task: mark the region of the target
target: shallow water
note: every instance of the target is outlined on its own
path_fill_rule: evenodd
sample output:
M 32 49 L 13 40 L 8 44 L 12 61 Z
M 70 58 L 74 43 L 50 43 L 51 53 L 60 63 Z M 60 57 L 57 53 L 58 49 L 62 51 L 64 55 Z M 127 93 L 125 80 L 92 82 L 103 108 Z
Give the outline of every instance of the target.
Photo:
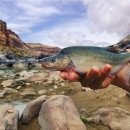
M 0 103 L 0 107 L 1 106 L 10 104 L 13 105 L 14 108 L 19 111 L 19 118 L 20 118 L 24 110 L 27 105 L 27 103 L 30 101 L 23 101 L 17 100 L 19 101 L 9 102 L 4 102 Z

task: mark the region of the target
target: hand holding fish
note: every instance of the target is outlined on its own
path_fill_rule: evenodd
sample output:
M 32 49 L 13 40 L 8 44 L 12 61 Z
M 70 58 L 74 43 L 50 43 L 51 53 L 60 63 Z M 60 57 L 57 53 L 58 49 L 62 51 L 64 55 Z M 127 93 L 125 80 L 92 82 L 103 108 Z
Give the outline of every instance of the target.
M 115 75 L 113 78 L 109 75 L 111 70 L 111 65 L 107 64 L 106 64 L 103 69 L 100 70 L 99 68 L 95 66 L 91 68 L 91 69 L 88 73 L 87 72 L 85 76 L 82 76 L 74 72 L 73 72 L 69 74 L 66 72 L 61 72 L 60 75 L 61 78 L 70 80 L 71 81 L 78 81 L 80 82 L 82 86 L 86 87 L 90 87 L 90 88 L 95 90 L 98 89 L 102 89 L 107 87 L 111 84 L 115 85 L 124 89 L 129 92 L 130 92 L 130 87 L 123 82 L 118 76 L 119 75 Z M 130 52 L 130 49 L 126 49 L 126 52 Z
M 109 75 L 111 70 L 111 66 L 108 64 L 106 64 L 103 69 L 99 70 L 99 68 L 95 66 L 91 68 L 91 70 L 83 76 L 81 75 L 76 74 L 78 73 L 73 72 L 69 74 L 66 72 L 61 72 L 60 75 L 61 78 L 70 80 L 71 81 L 78 81 L 80 82 L 82 86 L 86 87 L 90 87 L 92 89 L 97 90 L 95 89 L 100 89 L 105 88 L 109 86 L 110 83 L 111 85 L 112 80 L 113 80 L 111 76 Z

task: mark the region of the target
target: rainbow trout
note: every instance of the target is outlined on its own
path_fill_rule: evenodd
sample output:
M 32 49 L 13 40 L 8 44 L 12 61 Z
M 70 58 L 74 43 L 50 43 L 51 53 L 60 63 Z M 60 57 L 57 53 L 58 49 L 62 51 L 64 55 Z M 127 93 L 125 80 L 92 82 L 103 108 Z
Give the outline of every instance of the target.
M 112 75 L 119 72 L 120 71 L 119 75 L 124 82 L 128 85 L 129 85 L 130 69 L 129 60 L 130 62 L 130 53 L 125 53 L 121 54 L 117 53 L 113 53 L 109 51 L 104 48 L 100 47 L 84 46 L 71 46 L 73 47 L 68 47 L 61 50 L 60 52 L 53 56 L 44 58 L 40 60 L 40 62 L 44 68 L 51 70 L 64 71 L 70 72 L 68 71 L 73 70 L 77 73 L 80 74 L 84 74 L 88 72 L 93 67 L 91 66 L 96 66 L 100 68 L 101 69 L 103 68 L 105 64 L 110 64 L 112 67 L 111 75 Z

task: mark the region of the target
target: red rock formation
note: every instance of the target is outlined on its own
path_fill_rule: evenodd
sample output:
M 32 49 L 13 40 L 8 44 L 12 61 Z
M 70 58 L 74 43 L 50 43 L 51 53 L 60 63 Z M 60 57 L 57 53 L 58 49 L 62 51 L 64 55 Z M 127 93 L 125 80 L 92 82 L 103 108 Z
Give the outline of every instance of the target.
M 0 45 L 9 45 L 9 37 L 7 28 L 6 23 L 1 20 L 0 21 Z
M 13 47 L 13 46 L 24 49 L 28 49 L 29 47 L 24 43 L 22 41 L 17 34 L 16 34 L 12 31 L 8 29 L 7 28 L 6 23 L 4 21 L 0 20 L 0 45 L 8 46 Z
M 1 47 L 3 45 L 6 47 L 14 47 L 22 49 L 29 51 L 31 50 L 32 51 L 36 52 L 38 54 L 48 54 L 46 55 L 51 54 L 57 54 L 55 53 L 59 52 L 60 48 L 56 47 L 53 47 L 41 44 L 35 43 L 37 44 L 26 44 L 23 42 L 22 41 L 16 33 L 8 29 L 7 28 L 6 23 L 4 21 L 0 20 L 0 43 Z
M 17 34 L 16 34 L 12 31 L 8 29 L 9 39 L 9 45 L 12 46 L 13 46 L 24 49 L 29 49 L 29 46 L 28 46 L 23 42 L 22 41 Z

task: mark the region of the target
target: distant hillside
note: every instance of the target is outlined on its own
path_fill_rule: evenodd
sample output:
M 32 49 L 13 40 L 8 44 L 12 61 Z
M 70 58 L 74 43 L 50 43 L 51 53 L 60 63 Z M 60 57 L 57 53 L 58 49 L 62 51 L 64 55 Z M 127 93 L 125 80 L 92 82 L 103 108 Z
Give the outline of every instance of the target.
M 16 47 L 23 49 L 29 49 L 27 45 L 24 43 L 22 41 L 17 34 L 14 34 L 16 33 L 8 29 L 7 28 L 6 23 L 4 21 L 0 20 L 0 45 L 8 46 L 13 47 L 15 46 Z
M 7 29 L 6 23 L 4 21 L 0 20 L 0 52 L 10 52 L 14 53 L 19 56 L 32 56 L 42 54 L 40 53 L 47 54 L 55 54 L 61 49 L 57 47 L 53 47 L 45 45 L 38 43 L 24 43 L 16 33 L 9 29 Z
M 26 43 L 27 45 L 31 47 L 31 49 L 32 49 L 38 53 L 39 54 L 43 53 L 44 54 L 55 54 L 59 52 L 60 50 L 60 48 L 59 47 L 55 47 L 41 44 L 42 43 Z

